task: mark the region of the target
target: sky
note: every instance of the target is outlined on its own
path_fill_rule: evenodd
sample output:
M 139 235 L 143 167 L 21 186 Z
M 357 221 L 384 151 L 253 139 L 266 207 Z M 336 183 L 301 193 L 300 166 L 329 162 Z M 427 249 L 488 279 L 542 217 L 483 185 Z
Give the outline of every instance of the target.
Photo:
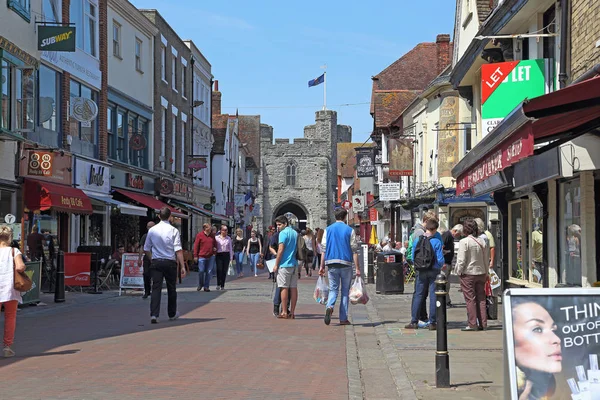
M 353 132 L 353 142 L 361 143 L 367 140 L 372 130 L 373 122 L 369 109 L 372 84 L 371 78 L 421 42 L 434 42 L 438 33 L 453 33 L 455 0 L 384 0 L 369 2 L 354 0 L 311 1 L 229 0 L 213 1 L 183 0 L 129 0 L 138 8 L 157 9 L 183 40 L 191 39 L 212 65 L 212 73 L 222 93 L 222 113 L 234 114 L 238 108 L 240 115 L 261 115 L 261 122 L 273 126 L 275 138 L 292 138 L 303 137 L 303 127 L 314 123 L 315 113 L 323 107 L 323 85 L 309 88 L 308 81 L 321 75 L 327 65 L 327 108 L 338 112 L 338 124 L 351 125 Z

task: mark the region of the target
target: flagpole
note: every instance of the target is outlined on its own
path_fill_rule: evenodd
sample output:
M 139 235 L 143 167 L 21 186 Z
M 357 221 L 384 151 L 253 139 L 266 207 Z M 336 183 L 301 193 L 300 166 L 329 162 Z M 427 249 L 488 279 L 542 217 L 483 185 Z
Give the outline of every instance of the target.
M 327 83 L 326 74 L 326 70 L 324 73 L 324 101 L 323 110 L 326 110 L 326 88 L 327 86 L 326 81 Z

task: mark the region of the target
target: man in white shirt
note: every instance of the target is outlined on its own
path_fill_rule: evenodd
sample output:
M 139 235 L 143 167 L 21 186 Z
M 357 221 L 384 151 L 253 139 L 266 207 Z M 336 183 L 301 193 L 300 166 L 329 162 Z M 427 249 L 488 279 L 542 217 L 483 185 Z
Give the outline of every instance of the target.
M 171 210 L 167 207 L 163 207 L 160 211 L 159 216 L 161 221 L 149 230 L 147 236 L 144 246 L 144 250 L 151 261 L 152 290 L 151 295 L 151 323 L 157 323 L 160 311 L 161 296 L 163 277 L 166 282 L 168 297 L 168 315 L 170 320 L 174 320 L 178 318 L 176 285 L 177 275 L 177 266 L 181 266 L 181 274 L 182 278 L 186 276 L 186 271 L 184 267 L 183 255 L 180 234 L 178 230 L 170 224 L 169 220 L 171 215 Z

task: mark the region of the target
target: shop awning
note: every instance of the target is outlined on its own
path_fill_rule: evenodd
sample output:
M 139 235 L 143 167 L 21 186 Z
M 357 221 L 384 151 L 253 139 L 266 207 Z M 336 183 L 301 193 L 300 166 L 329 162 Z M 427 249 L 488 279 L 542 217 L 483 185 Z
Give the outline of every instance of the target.
M 185 208 L 189 209 L 189 210 L 206 216 L 216 220 L 226 221 L 230 223 L 232 222 L 230 217 L 221 214 L 215 213 L 212 212 L 202 208 L 200 208 L 190 204 L 181 202 L 179 201 L 173 201 L 173 203 Z
M 109 195 L 102 194 L 98 193 L 94 193 L 83 191 L 92 199 L 104 203 L 108 205 L 114 205 L 119 209 L 122 214 L 142 216 L 147 216 L 147 208 L 143 207 L 140 207 L 122 202 L 114 199 Z
M 45 211 L 50 209 L 61 212 L 83 214 L 91 214 L 93 211 L 90 198 L 81 190 L 70 186 L 46 182 L 33 179 L 25 178 L 25 192 L 24 196 L 25 206 L 30 210 L 38 210 Z
M 188 216 L 175 209 L 175 208 L 151 196 L 144 194 L 129 191 L 121 189 L 115 189 L 115 192 L 119 193 L 124 196 L 145 206 L 157 212 L 163 207 L 169 207 L 173 216 L 181 218 L 188 218 Z

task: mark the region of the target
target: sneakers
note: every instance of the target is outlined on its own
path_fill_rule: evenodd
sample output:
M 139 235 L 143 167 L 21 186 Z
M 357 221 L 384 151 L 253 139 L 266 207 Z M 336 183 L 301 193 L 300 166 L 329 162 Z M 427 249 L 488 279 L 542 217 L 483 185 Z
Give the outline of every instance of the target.
M 3 350 L 3 357 L 8 358 L 13 357 L 15 356 L 15 352 L 8 346 L 5 346 Z
M 257 277 L 258 276 L 255 272 L 254 276 Z
M 177 311 L 175 315 L 173 317 L 169 317 L 169 320 L 172 321 L 177 320 L 180 316 L 179 312 Z
M 465 331 L 469 332 L 474 331 L 478 331 L 478 327 L 469 326 L 465 326 L 467 327 L 461 328 L 461 331 Z
M 199 291 L 203 290 L 202 289 L 201 285 L 200 287 L 199 285 L 196 290 Z
M 324 322 L 326 325 L 330 325 L 331 320 L 331 316 L 333 312 L 333 308 L 329 307 L 326 310 L 325 316 L 324 318 Z
M 158 317 L 154 316 L 151 316 L 151 323 L 154 324 L 158 323 Z
M 205 293 L 206 292 L 210 292 L 211 290 L 208 288 L 204 288 Z
M 221 287 L 220 286 L 216 286 L 216 291 L 220 291 L 221 289 Z
M 430 326 L 429 322 L 420 321 L 417 323 L 418 329 L 424 329 L 429 327 Z
M 348 320 L 343 320 L 342 322 L 341 320 L 339 324 L 343 326 L 344 325 L 351 325 L 350 321 Z
M 429 324 L 428 329 L 431 331 L 436 331 L 437 326 L 436 325 L 434 322 L 433 324 Z
M 277 318 L 279 314 L 280 307 L 278 305 L 274 305 L 273 308 L 273 316 Z
M 408 329 L 418 329 L 418 324 L 416 323 L 412 323 L 412 322 L 408 324 L 403 328 Z

